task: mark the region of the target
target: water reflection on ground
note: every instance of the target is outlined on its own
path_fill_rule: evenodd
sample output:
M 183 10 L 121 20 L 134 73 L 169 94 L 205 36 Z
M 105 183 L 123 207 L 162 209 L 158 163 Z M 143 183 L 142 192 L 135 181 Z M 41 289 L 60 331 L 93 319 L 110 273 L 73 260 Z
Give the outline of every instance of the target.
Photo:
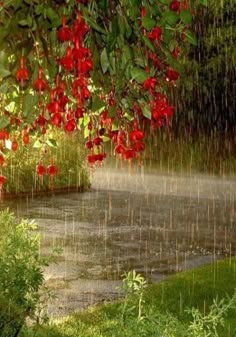
M 45 272 L 47 283 L 58 297 L 50 302 L 49 312 L 50 316 L 59 316 L 95 303 L 116 298 L 119 294 L 117 287 L 120 283 L 121 273 L 133 269 L 144 274 L 151 281 L 158 281 L 173 273 L 200 265 L 221 257 L 235 255 L 236 251 L 236 180 L 201 176 L 182 176 L 145 174 L 142 170 L 131 175 L 126 171 L 101 169 L 92 174 L 92 190 L 85 193 L 71 193 L 16 201 L 18 203 L 4 202 L 2 208 L 8 205 L 17 212 L 18 216 L 36 219 L 43 237 L 42 252 L 49 253 L 52 244 L 63 246 L 63 253 L 57 260 L 57 264 L 50 265 Z

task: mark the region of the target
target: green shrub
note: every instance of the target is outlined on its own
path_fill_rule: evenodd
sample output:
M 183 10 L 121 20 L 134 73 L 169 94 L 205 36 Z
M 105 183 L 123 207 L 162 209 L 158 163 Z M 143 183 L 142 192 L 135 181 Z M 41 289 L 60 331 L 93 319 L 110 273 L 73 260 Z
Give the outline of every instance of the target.
M 45 266 L 47 266 L 52 257 L 46 258 L 40 255 L 40 237 L 38 233 L 34 232 L 36 228 L 35 224 L 24 219 L 19 223 L 13 215 L 8 210 L 0 212 L 0 304 L 0 337 L 14 337 L 18 335 L 27 318 L 38 320 L 41 314 L 40 309 L 42 305 L 43 286 L 44 280 L 43 271 Z

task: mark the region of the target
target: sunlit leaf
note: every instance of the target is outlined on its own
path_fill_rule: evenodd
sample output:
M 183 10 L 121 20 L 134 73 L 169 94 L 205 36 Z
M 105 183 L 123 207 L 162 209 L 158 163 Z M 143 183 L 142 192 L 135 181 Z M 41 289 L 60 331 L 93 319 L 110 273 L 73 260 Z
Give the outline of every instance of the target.
M 187 39 L 192 45 L 196 46 L 198 43 L 196 36 L 189 30 L 188 29 L 185 33 L 185 35 Z
M 156 21 L 150 17 L 148 16 L 144 16 L 142 19 L 142 25 L 145 29 L 150 30 L 156 25 Z
M 33 148 L 41 148 L 43 144 L 42 143 L 38 138 L 34 143 L 33 146 Z
M 139 99 L 138 101 L 139 105 L 141 108 L 143 115 L 144 116 L 150 120 L 151 120 L 151 113 L 149 105 L 144 99 Z
M 180 14 L 180 17 L 184 24 L 188 25 L 192 23 L 192 16 L 190 12 L 186 10 L 182 10 Z
M 169 24 L 171 26 L 175 26 L 177 23 L 179 19 L 179 15 L 173 11 L 167 11 L 163 13 L 161 20 L 161 24 Z
M 132 79 L 136 80 L 138 83 L 142 84 L 149 76 L 145 71 L 144 69 L 137 67 L 132 67 L 130 72 L 132 77 Z
M 57 148 L 57 143 L 55 139 L 50 138 L 49 140 L 48 138 L 46 142 L 50 147 Z

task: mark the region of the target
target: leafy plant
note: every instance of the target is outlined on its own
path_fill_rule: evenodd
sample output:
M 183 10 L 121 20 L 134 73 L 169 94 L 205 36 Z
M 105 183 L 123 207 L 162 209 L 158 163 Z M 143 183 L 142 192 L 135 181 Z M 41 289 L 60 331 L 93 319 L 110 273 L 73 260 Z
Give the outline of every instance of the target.
M 138 320 L 142 320 L 142 311 L 144 303 L 143 294 L 145 288 L 146 288 L 147 284 L 145 278 L 134 270 L 133 271 L 122 274 L 122 283 L 121 290 L 125 293 L 125 297 L 124 301 L 122 305 L 122 321 L 124 321 L 124 317 L 126 312 L 130 312 L 137 307 L 133 306 L 129 307 L 129 303 L 128 301 L 131 295 L 134 295 L 138 300 Z
M 204 315 L 199 309 L 195 308 L 190 308 L 186 310 L 191 315 L 193 319 L 188 328 L 189 336 L 194 337 L 219 337 L 218 328 L 220 326 L 224 326 L 224 321 L 225 317 L 230 309 L 236 309 L 236 290 L 234 295 L 230 298 L 218 300 L 218 298 L 214 299 L 213 303 L 210 307 L 209 313 Z
M 36 320 L 38 321 L 46 317 L 42 309 L 49 294 L 44 286 L 44 278 L 43 273 L 44 269 L 52 259 L 53 255 L 49 257 L 40 256 L 40 235 L 35 231 L 37 227 L 34 223 L 27 220 L 18 221 L 8 210 L 0 212 L 0 305 L 0 337 L 17 337 L 27 319 Z

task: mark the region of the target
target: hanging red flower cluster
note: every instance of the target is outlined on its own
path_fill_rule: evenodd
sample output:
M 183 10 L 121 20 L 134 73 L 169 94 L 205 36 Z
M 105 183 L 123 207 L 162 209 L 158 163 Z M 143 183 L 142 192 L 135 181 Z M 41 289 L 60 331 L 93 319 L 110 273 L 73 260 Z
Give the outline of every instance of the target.
M 170 129 L 174 108 L 168 101 L 167 93 L 168 87 L 172 87 L 179 78 L 179 72 L 176 66 L 180 51 L 180 43 L 190 34 L 187 27 L 191 20 L 191 15 L 188 11 L 188 5 L 186 0 L 173 0 L 167 3 L 158 4 L 158 9 L 154 11 L 151 2 L 145 2 L 145 7 L 140 5 L 132 10 L 131 5 L 127 2 L 129 9 L 123 16 L 121 25 L 119 15 L 112 6 L 116 6 L 116 2 L 108 6 L 111 15 L 103 23 L 100 4 L 93 0 L 78 0 L 76 5 L 69 18 L 63 15 L 61 25 L 58 29 L 57 34 L 59 47 L 52 50 L 57 52 L 52 56 L 56 61 L 58 70 L 55 80 L 48 76 L 48 72 L 40 58 L 37 78 L 31 83 L 38 100 L 38 113 L 33 123 L 24 122 L 22 115 L 9 115 L 10 123 L 16 127 L 21 126 L 22 145 L 30 144 L 30 134 L 39 131 L 43 136 L 47 131 L 48 127 L 60 128 L 70 135 L 74 132 L 83 130 L 86 140 L 85 145 L 88 151 L 87 159 L 90 166 L 100 165 L 106 157 L 104 142 L 110 139 L 114 147 L 114 153 L 121 158 L 130 161 L 136 157 L 140 162 L 140 155 L 145 149 L 145 136 L 149 131 L 148 125 L 154 130 L 166 126 Z M 24 91 L 30 79 L 24 56 L 20 57 L 20 66 L 16 73 L 16 78 L 21 90 L 20 102 L 24 99 Z M 59 170 L 53 160 L 47 169 L 41 159 L 36 168 L 36 173 L 42 183 L 44 175 L 48 174 L 52 183 Z M 7 140 L 11 146 L 11 150 L 16 151 L 20 143 L 15 134 L 11 136 L 4 128 L 0 133 L 0 140 L 3 146 Z M 0 166 L 5 165 L 5 156 L 0 148 Z M 100 74 L 100 79 L 96 79 L 96 71 Z M 125 23 L 129 19 L 132 27 Z M 106 77 L 106 81 L 101 78 L 103 73 Z M 92 11 L 95 7 L 97 12 Z

